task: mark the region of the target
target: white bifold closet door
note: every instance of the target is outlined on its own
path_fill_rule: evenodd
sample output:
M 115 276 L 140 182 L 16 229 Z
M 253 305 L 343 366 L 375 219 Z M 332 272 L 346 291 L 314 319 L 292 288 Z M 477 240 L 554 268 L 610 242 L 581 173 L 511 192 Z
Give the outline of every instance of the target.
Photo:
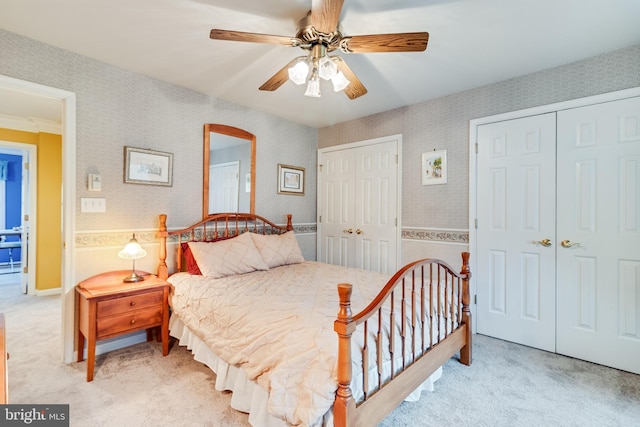
M 535 116 L 478 126 L 478 255 L 477 279 L 478 297 L 478 332 L 640 374 L 640 225 L 640 98 L 636 97 Z
M 556 218 L 555 199 L 556 173 L 555 113 L 541 115 L 484 125 L 478 128 L 478 223 L 477 238 L 478 244 L 476 280 L 477 286 L 478 332 L 549 351 L 555 351 L 555 226 Z
M 398 212 L 397 192 L 398 188 L 398 141 L 383 139 L 379 142 L 347 149 L 323 152 L 320 159 L 321 165 L 319 176 L 319 201 L 318 210 L 320 218 L 319 249 L 319 261 L 331 264 L 393 274 L 397 270 L 398 230 L 397 220 Z
M 558 186 L 557 298 L 557 352 L 640 374 L 640 99 L 638 97 L 558 112 L 558 172 L 563 174 Z

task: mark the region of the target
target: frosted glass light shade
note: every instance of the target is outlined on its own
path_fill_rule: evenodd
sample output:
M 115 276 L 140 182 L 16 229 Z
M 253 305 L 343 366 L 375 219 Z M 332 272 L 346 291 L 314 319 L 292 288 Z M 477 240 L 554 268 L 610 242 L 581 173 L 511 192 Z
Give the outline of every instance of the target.
M 325 80 L 329 80 L 336 75 L 338 71 L 337 66 L 331 59 L 329 56 L 323 56 L 319 61 L 319 65 L 318 72 L 319 76 Z
M 337 92 L 344 90 L 350 83 L 350 81 L 346 78 L 342 72 L 343 71 L 338 71 L 331 79 L 331 81 L 333 85 L 334 91 Z
M 309 65 L 304 61 L 299 61 L 293 66 L 288 69 L 288 74 L 291 81 L 297 85 L 301 85 L 305 83 L 309 72 Z
M 320 88 L 320 82 L 317 77 L 309 80 L 305 94 L 305 96 L 314 97 L 321 97 Z
M 135 269 L 135 260 L 143 257 L 147 255 L 147 253 L 142 247 L 136 239 L 134 233 L 132 237 L 122 250 L 118 252 L 118 257 L 125 259 L 132 259 L 132 270 L 131 274 L 123 279 L 123 282 L 138 282 L 144 280 L 144 277 L 136 274 Z
M 119 258 L 130 259 L 138 259 L 144 257 L 147 253 L 135 238 L 135 233 L 133 236 L 125 246 L 118 254 Z

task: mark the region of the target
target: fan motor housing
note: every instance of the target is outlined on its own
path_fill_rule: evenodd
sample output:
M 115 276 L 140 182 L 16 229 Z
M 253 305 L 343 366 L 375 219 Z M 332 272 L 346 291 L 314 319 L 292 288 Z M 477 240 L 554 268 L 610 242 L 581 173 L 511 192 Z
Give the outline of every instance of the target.
M 314 44 L 323 44 L 326 48 L 328 52 L 338 49 L 342 36 L 340 31 L 337 27 L 332 33 L 322 33 L 316 30 L 311 23 L 310 17 L 312 16 L 310 11 L 306 16 L 299 21 L 296 36 L 299 39 L 303 41 L 303 43 L 310 45 L 305 49 L 311 49 Z

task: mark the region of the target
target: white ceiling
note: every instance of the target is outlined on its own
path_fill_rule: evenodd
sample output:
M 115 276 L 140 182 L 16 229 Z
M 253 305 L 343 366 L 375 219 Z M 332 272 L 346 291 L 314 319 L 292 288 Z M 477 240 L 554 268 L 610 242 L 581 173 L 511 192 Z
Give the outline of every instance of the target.
M 420 102 L 564 64 L 640 43 L 640 0 L 346 0 L 341 16 L 342 34 L 347 35 L 425 31 L 431 33 L 427 50 L 419 53 L 381 53 L 342 55 L 369 91 L 355 101 L 324 86 L 322 99 L 303 97 L 304 87 L 287 82 L 275 92 L 261 92 L 257 88 L 293 58 L 301 55 L 302 50 L 275 45 L 211 40 L 208 33 L 214 28 L 290 36 L 295 35 L 297 22 L 310 8 L 310 0 L 0 0 L 0 28 L 158 79 L 310 126 L 321 127 Z M 8 114 L 4 94 L 0 93 L 0 114 Z

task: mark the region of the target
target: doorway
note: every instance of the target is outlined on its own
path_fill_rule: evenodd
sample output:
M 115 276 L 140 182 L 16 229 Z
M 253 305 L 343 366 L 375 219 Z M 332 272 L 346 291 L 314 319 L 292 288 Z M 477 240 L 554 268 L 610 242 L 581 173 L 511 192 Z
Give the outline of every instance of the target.
M 62 108 L 62 178 L 63 195 L 62 206 L 62 234 L 63 238 L 61 286 L 61 359 L 66 363 L 73 362 L 74 346 L 74 309 L 75 265 L 74 251 L 75 247 L 73 236 L 75 225 L 75 210 L 76 188 L 75 180 L 76 170 L 75 160 L 76 154 L 76 100 L 75 93 L 6 76 L 0 75 L 0 89 L 9 89 L 21 92 L 33 96 L 59 100 Z

